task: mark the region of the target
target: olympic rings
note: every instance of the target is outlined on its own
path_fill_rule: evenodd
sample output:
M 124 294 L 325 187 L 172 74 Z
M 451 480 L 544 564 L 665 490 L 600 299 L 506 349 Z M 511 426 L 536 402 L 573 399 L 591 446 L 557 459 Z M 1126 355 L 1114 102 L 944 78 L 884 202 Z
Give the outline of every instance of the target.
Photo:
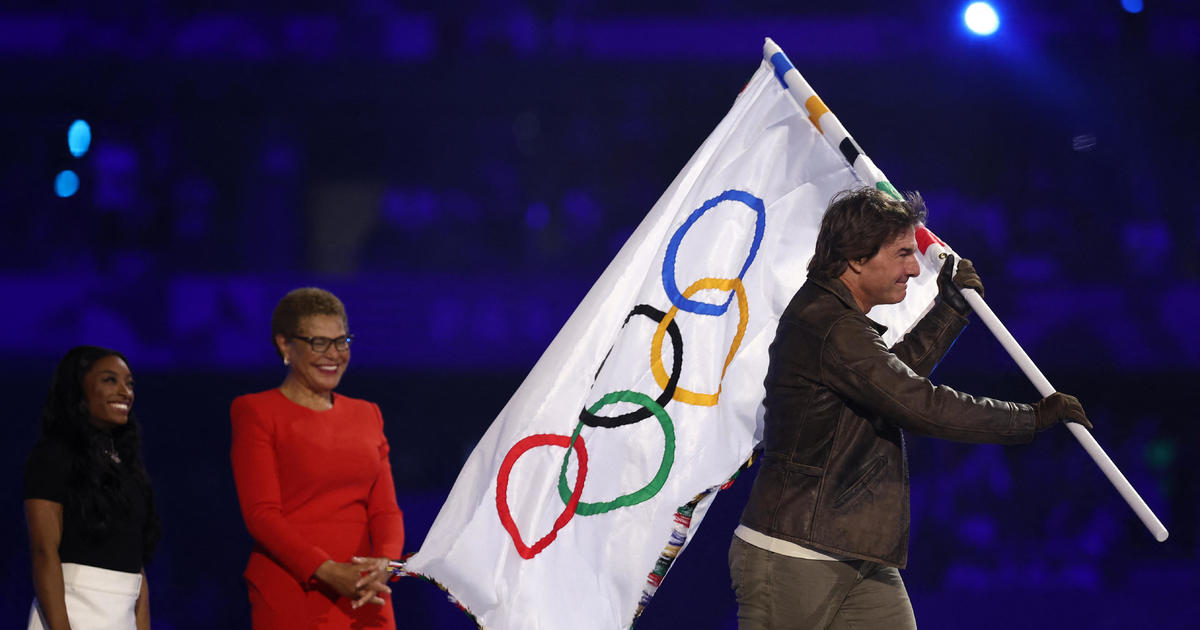
M 537 434 L 522 439 L 506 453 L 497 476 L 496 505 L 501 524 L 512 539 L 520 557 L 529 560 L 547 548 L 575 514 L 589 516 L 643 503 L 661 492 L 671 472 L 675 458 L 676 438 L 673 421 L 664 407 L 673 400 L 689 405 L 712 406 L 717 404 L 721 391 L 720 381 L 716 393 L 698 393 L 679 387 L 683 364 L 683 338 L 675 318 L 680 310 L 702 315 L 722 316 L 737 297 L 739 316 L 737 328 L 721 370 L 721 381 L 739 348 L 748 326 L 749 306 L 743 280 L 761 245 L 765 229 L 765 203 L 759 198 L 742 190 L 726 190 L 695 209 L 672 236 L 665 253 L 661 275 L 663 288 L 672 305 L 666 313 L 646 304 L 638 304 L 626 315 L 623 328 L 635 314 L 645 316 L 658 323 L 651 340 L 650 368 L 655 381 L 663 390 L 656 400 L 636 391 L 622 390 L 606 394 L 589 407 L 580 411 L 577 425 L 571 435 Z M 586 502 L 581 500 L 588 469 L 588 455 L 581 432 L 584 426 L 599 428 L 615 428 L 639 422 L 652 416 L 658 420 L 664 436 L 663 454 L 658 470 L 644 487 L 608 501 Z M 704 213 L 725 201 L 740 202 L 755 212 L 755 231 L 745 260 L 736 278 L 702 278 L 693 282 L 681 295 L 675 281 L 676 261 L 683 238 Z M 517 460 L 527 451 L 540 446 L 557 446 L 565 449 L 557 486 L 564 508 L 554 521 L 551 531 L 531 545 L 525 543 L 512 516 L 507 493 L 510 475 Z M 730 295 L 723 304 L 697 302 L 689 299 L 701 290 L 729 291 Z M 619 402 L 634 403 L 639 409 L 612 417 L 596 415 L 604 407 Z M 669 334 L 671 338 L 673 357 L 671 372 L 667 373 L 662 360 L 663 340 Z M 568 487 L 567 473 L 572 449 L 578 460 L 574 489 Z M 597 378 L 608 358 L 607 354 L 593 378 Z
M 740 279 L 703 278 L 690 285 L 683 295 L 687 298 L 699 291 L 707 289 L 732 290 L 738 299 L 739 315 L 737 330 L 725 359 L 721 374 L 722 382 L 726 370 L 740 346 L 748 324 L 748 302 L 744 287 Z M 663 367 L 661 355 L 664 332 L 674 323 L 674 318 L 680 307 L 674 306 L 661 321 L 652 339 L 650 363 L 652 372 L 658 385 L 665 388 L 670 381 Z M 718 385 L 718 392 L 709 394 L 693 392 L 678 386 L 674 391 L 674 399 L 680 402 L 700 406 L 713 406 L 717 404 L 722 387 Z
M 582 493 L 583 483 L 587 473 L 587 452 L 582 437 L 551 434 L 535 434 L 520 440 L 507 454 L 500 467 L 497 479 L 496 500 L 498 515 L 503 526 L 513 540 L 519 555 L 525 559 L 531 559 L 555 540 L 557 534 L 575 514 Z M 564 500 L 567 505 L 556 519 L 550 532 L 530 546 L 526 545 L 521 538 L 519 530 L 511 514 L 507 499 L 507 490 L 511 469 L 519 458 L 527 451 L 538 446 L 557 446 L 576 450 L 579 462 L 576 478 L 576 491 Z
M 675 445 L 675 434 L 672 420 L 665 410 L 652 399 L 644 394 L 627 390 L 608 393 L 588 409 L 591 414 L 610 404 L 617 402 L 628 402 L 640 405 L 650 410 L 657 419 L 664 432 L 664 450 L 659 469 L 649 483 L 641 489 L 605 502 L 583 502 L 579 500 L 584 475 L 578 473 L 574 491 L 567 487 L 566 474 L 570 451 L 565 454 L 559 478 L 558 488 L 561 499 L 569 505 L 571 501 L 578 501 L 573 511 L 582 516 L 586 516 L 604 513 L 620 507 L 632 506 L 645 501 L 656 495 L 663 487 L 673 465 Z M 580 421 L 570 439 L 582 439 L 579 435 L 584 424 Z
M 659 384 L 664 390 L 655 401 L 660 408 L 665 406 L 674 396 L 682 366 L 682 338 L 678 325 L 672 320 L 665 325 L 666 332 L 670 334 L 674 353 L 672 371 L 669 377 L 664 374 L 664 379 Z M 614 428 L 638 422 L 651 416 L 653 412 L 646 405 L 632 411 L 615 417 L 606 417 L 595 415 L 592 410 L 582 409 L 579 415 L 579 420 L 583 425 L 601 428 Z M 642 304 L 634 307 L 625 320 L 626 325 L 633 315 L 643 315 L 661 324 L 655 338 L 658 344 L 659 366 L 661 370 L 662 323 L 666 315 L 661 311 L 648 305 Z
M 735 201 L 744 204 L 756 213 L 754 237 L 746 259 L 737 277 L 738 281 L 743 279 L 754 259 L 761 243 L 765 229 L 765 204 L 761 199 L 747 192 L 739 190 L 728 190 L 707 201 L 692 213 L 673 235 L 666 250 L 662 271 L 663 288 L 672 304 L 680 309 L 697 314 L 719 316 L 725 313 L 734 296 L 730 295 L 724 304 L 714 304 L 692 301 L 686 295 L 680 295 L 675 279 L 675 262 L 679 247 L 686 233 L 705 212 L 724 201 Z

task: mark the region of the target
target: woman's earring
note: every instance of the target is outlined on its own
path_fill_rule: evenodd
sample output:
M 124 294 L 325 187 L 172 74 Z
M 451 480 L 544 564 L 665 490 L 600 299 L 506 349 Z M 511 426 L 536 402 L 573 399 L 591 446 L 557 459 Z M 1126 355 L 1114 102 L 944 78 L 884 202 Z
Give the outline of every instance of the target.
M 283 364 L 286 366 L 290 365 L 289 360 L 286 356 L 283 359 Z

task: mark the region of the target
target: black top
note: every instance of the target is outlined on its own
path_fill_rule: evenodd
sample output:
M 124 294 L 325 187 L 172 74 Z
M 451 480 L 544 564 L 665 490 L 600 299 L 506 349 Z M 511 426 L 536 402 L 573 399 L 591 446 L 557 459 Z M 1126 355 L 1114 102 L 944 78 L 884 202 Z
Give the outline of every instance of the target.
M 47 499 L 63 505 L 63 529 L 59 552 L 61 562 L 82 564 L 112 570 L 133 573 L 141 572 L 144 547 L 144 533 L 148 517 L 146 491 L 125 464 L 114 463 L 121 481 L 121 493 L 128 508 L 119 508 L 110 517 L 109 532 L 101 538 L 88 537 L 82 527 L 77 506 L 69 505 L 68 486 L 72 456 L 68 446 L 59 441 L 43 438 L 35 446 L 27 462 L 25 472 L 24 499 Z

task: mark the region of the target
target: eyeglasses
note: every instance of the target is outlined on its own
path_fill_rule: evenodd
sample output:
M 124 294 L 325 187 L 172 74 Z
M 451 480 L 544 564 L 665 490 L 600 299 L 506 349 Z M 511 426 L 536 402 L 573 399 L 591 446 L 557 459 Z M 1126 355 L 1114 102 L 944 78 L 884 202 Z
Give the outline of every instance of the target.
M 297 335 L 291 335 L 295 339 L 302 340 L 308 344 L 314 352 L 320 354 L 326 352 L 331 345 L 338 351 L 347 351 L 352 343 L 354 335 L 345 335 L 334 338 L 330 338 L 321 336 L 313 337 L 305 337 Z

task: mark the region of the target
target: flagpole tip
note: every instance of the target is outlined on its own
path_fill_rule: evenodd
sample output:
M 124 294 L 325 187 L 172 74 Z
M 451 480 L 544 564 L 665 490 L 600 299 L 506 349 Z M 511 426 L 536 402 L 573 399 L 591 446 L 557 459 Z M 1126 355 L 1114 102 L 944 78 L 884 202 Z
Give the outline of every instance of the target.
M 782 49 L 769 37 L 764 37 L 763 54 L 765 60 L 770 60 L 774 54 L 782 52 Z

